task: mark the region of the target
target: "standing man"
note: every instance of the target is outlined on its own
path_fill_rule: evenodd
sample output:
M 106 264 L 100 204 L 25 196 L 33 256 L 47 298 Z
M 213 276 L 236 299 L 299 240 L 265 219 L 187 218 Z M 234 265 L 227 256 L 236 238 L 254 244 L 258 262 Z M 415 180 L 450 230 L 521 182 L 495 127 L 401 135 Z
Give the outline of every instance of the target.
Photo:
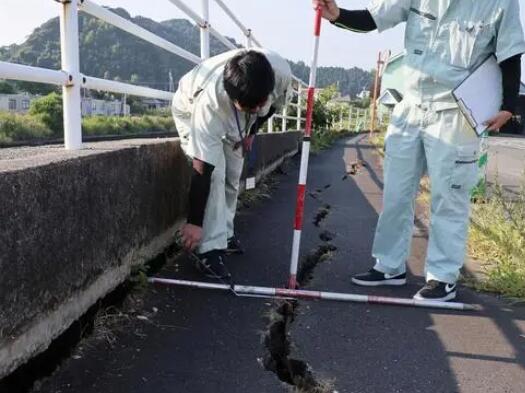
M 322 6 L 323 16 L 337 26 L 358 32 L 383 31 L 406 22 L 405 45 L 405 93 L 403 101 L 394 108 L 391 124 L 387 132 L 385 147 L 383 211 L 379 219 L 372 252 L 376 260 L 375 266 L 368 272 L 354 276 L 352 280 L 355 284 L 367 286 L 406 284 L 406 263 L 411 247 L 414 213 L 414 202 L 422 174 L 427 170 L 431 181 L 432 208 L 426 267 L 426 284 L 413 298 L 446 302 L 456 297 L 456 282 L 465 257 L 470 205 L 470 192 L 477 180 L 479 142 L 477 136 L 459 110 L 451 93 L 478 66 L 490 55 L 496 55 L 503 74 L 504 101 L 500 112 L 486 123 L 489 130 L 497 131 L 510 120 L 516 109 L 521 72 L 521 55 L 525 50 L 518 0 L 374 0 L 368 10 L 352 11 L 340 9 L 333 0 L 313 0 L 314 7 Z
M 174 97 L 172 111 L 181 142 L 181 147 L 190 160 L 193 169 L 189 194 L 189 211 L 187 222 L 182 229 L 182 241 L 186 250 L 196 252 L 201 270 L 208 276 L 215 278 L 230 278 L 229 273 L 224 263 L 226 253 L 242 253 L 242 249 L 234 233 L 234 223 L 240 179 L 243 167 L 245 153 L 251 150 L 253 139 L 259 127 L 280 108 L 285 105 L 291 85 L 291 70 L 286 60 L 269 50 L 258 49 L 254 50 L 233 50 L 206 60 L 182 77 Z

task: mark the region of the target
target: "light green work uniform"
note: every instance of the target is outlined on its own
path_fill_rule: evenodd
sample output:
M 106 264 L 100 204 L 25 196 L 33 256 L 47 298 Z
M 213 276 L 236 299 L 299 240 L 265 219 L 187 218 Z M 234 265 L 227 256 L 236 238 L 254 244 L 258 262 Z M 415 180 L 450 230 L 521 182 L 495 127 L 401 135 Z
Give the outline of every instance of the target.
M 406 21 L 405 48 L 405 95 L 403 101 L 395 107 L 386 138 L 383 209 L 377 226 L 373 249 L 373 254 L 377 261 L 375 269 L 388 274 L 399 274 L 405 272 L 407 259 L 410 251 L 414 219 L 414 203 L 421 176 L 427 171 L 430 177 L 432 200 L 430 230 L 426 266 L 426 279 L 455 284 L 464 261 L 470 208 L 470 192 L 477 180 L 477 162 L 479 151 L 479 139 L 460 112 L 452 96 L 452 90 L 489 56 L 495 54 L 499 62 L 525 52 L 525 43 L 521 24 L 518 0 L 374 0 L 369 8 L 380 32 Z
M 188 158 L 201 160 L 214 166 L 209 197 L 206 207 L 203 225 L 203 237 L 197 251 L 203 253 L 213 250 L 226 250 L 227 239 L 234 235 L 234 223 L 240 180 L 244 162 L 242 148 L 234 149 L 234 145 L 242 140 L 237 124 L 233 104 L 223 87 L 223 73 L 226 63 L 242 50 L 233 50 L 211 58 L 204 61 L 181 79 L 173 100 L 172 111 L 181 142 L 181 146 Z M 291 70 L 287 61 L 272 51 L 261 49 L 254 49 L 264 54 L 271 64 L 275 74 L 275 87 L 264 107 L 258 113 L 250 114 L 238 112 L 239 125 L 243 134 L 247 132 L 259 116 L 267 115 L 272 105 L 278 109 L 283 108 L 291 93 Z

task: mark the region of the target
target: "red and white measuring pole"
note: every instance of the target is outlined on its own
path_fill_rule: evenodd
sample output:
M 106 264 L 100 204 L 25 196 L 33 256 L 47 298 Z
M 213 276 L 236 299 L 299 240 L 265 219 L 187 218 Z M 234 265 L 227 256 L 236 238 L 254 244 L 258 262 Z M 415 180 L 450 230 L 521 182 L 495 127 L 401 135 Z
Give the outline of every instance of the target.
M 313 111 L 314 105 L 319 45 L 322 17 L 322 10 L 319 6 L 316 10 L 315 21 L 313 50 L 313 54 L 310 67 L 310 73 L 307 102 L 306 124 L 304 134 L 301 159 L 299 181 L 297 191 L 297 198 L 295 215 L 295 219 L 290 270 L 290 277 L 288 283 L 288 289 L 297 289 L 297 275 L 302 228 L 303 227 L 306 190 L 307 173 L 310 150 L 310 140 L 312 132 Z
M 436 301 L 420 300 L 353 294 L 338 293 L 321 291 L 301 290 L 252 286 L 222 284 L 171 279 L 159 278 L 150 278 L 149 282 L 155 284 L 173 285 L 178 286 L 227 291 L 233 291 L 237 297 L 257 297 L 283 299 L 325 300 L 345 302 L 350 302 L 418 307 L 442 309 L 466 311 L 480 310 L 480 307 L 462 303 Z

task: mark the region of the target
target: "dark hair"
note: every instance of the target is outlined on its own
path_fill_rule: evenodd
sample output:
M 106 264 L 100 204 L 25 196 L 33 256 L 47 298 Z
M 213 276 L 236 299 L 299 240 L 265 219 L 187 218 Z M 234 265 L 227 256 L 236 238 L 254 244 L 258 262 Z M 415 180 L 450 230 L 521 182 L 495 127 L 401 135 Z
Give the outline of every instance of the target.
M 230 99 L 238 102 L 243 108 L 253 109 L 265 101 L 273 90 L 275 86 L 275 77 L 273 69 L 269 61 L 262 53 L 255 51 L 242 51 L 229 60 L 225 67 L 223 75 L 223 81 L 224 87 Z

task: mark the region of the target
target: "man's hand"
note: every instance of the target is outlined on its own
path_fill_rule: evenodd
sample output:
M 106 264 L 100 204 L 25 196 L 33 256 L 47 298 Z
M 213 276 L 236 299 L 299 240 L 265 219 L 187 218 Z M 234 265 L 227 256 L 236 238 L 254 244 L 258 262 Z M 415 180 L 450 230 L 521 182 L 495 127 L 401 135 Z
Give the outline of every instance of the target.
M 198 246 L 201 241 L 203 232 L 202 227 L 197 226 L 192 224 L 185 224 L 181 230 L 182 244 L 186 251 L 192 251 Z
M 502 127 L 509 121 L 511 120 L 512 116 L 513 116 L 511 112 L 505 111 L 500 111 L 499 113 L 490 119 L 485 122 L 484 121 L 484 125 L 488 127 L 488 131 L 499 132 Z
M 334 0 L 312 0 L 312 2 L 314 9 L 321 7 L 322 11 L 322 17 L 332 22 L 339 18 L 340 12 L 339 8 Z

